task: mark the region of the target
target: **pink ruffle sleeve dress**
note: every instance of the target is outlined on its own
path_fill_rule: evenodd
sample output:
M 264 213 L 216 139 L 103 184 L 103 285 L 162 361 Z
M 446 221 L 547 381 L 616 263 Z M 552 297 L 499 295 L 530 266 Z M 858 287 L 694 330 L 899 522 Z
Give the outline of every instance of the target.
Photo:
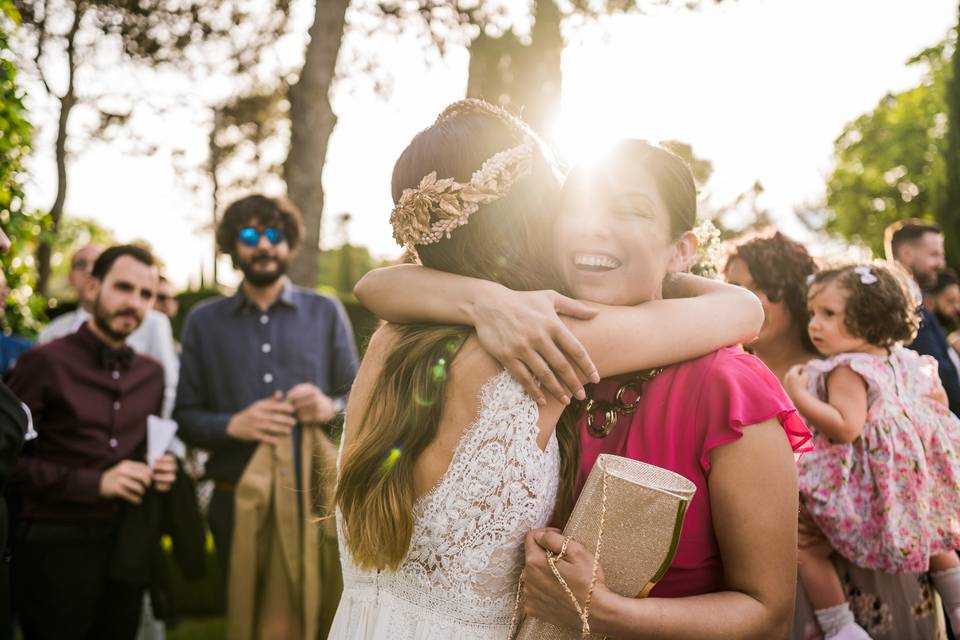
M 728 347 L 696 359 L 668 367 L 644 385 L 637 409 L 633 414 L 622 417 L 609 435 L 599 438 L 589 434 L 583 419 L 580 424 L 581 456 L 578 493 L 599 454 L 606 453 L 627 457 L 674 471 L 686 477 L 696 485 L 697 491 L 687 513 L 675 558 L 669 570 L 651 593 L 651 597 L 683 597 L 725 590 L 721 555 L 712 524 L 708 481 L 710 474 L 710 451 L 742 437 L 742 428 L 774 419 L 779 420 L 795 453 L 809 450 L 811 434 L 777 379 L 761 361 L 738 348 Z M 622 381 L 604 379 L 593 391 L 593 397 L 610 400 Z

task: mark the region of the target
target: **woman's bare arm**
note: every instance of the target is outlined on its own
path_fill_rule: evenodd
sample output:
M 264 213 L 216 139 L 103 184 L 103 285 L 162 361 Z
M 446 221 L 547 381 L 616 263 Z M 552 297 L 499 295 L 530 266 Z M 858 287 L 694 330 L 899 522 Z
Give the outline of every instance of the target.
M 657 300 L 631 307 L 617 307 L 578 302 L 553 292 L 514 292 L 497 284 L 409 265 L 377 270 L 364 277 L 354 290 L 359 300 L 379 316 L 394 322 L 428 321 L 476 326 L 482 346 L 529 390 L 538 388 L 534 380 L 539 380 L 554 394 L 555 371 L 560 371 L 566 389 L 582 395 L 578 382 L 589 379 L 591 371 L 584 362 L 587 352 L 600 376 L 616 375 L 646 368 L 663 366 L 700 356 L 721 347 L 753 340 L 763 321 L 762 308 L 756 296 L 742 288 L 687 274 L 676 274 L 669 279 L 668 294 L 691 297 Z M 562 370 L 569 356 L 575 361 L 580 372 Z M 557 313 L 561 313 L 569 333 L 556 326 Z
M 682 598 L 628 598 L 613 593 L 598 581 L 589 615 L 591 632 L 622 639 L 665 640 L 696 638 L 703 640 L 787 638 L 793 611 L 796 584 L 798 499 L 795 462 L 784 432 L 776 419 L 744 429 L 742 438 L 711 451 L 710 498 L 713 524 L 723 560 L 727 591 Z M 530 615 L 579 630 L 580 622 L 567 595 L 546 564 L 544 547 L 557 551 L 563 543 L 563 536 L 553 531 L 536 530 L 527 536 L 523 610 Z M 591 576 L 592 557 L 581 544 L 570 542 L 565 556 L 556 564 L 580 603 L 585 602 Z
M 757 297 L 745 289 L 724 283 L 687 274 L 675 276 L 693 297 L 650 301 L 633 307 L 617 307 L 591 304 L 598 312 L 592 320 L 562 318 L 589 353 L 602 377 L 626 373 L 642 369 L 669 365 L 704 355 L 725 346 L 749 342 L 756 336 L 763 321 L 763 310 Z
M 545 404 L 544 390 L 566 403 L 570 397 L 584 398 L 583 383 L 600 381 L 595 366 L 584 348 L 559 318 L 559 313 L 584 319 L 593 317 L 596 312 L 583 303 L 551 291 L 516 292 L 494 282 L 451 274 L 415 265 L 401 265 L 376 269 L 366 274 L 355 286 L 354 292 L 359 301 L 377 316 L 392 323 L 433 322 L 447 324 L 461 324 L 475 327 L 480 341 L 489 354 L 508 370 L 541 405 Z M 529 372 L 533 369 L 547 373 L 539 377 L 539 384 Z

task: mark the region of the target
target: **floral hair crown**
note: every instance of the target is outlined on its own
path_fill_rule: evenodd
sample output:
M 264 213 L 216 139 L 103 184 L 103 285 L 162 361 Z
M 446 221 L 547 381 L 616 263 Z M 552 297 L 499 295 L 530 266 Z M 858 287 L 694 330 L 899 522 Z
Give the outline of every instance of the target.
M 467 183 L 460 183 L 451 178 L 438 179 L 435 171 L 425 176 L 416 189 L 405 189 L 391 215 L 390 221 L 393 227 L 395 240 L 402 246 L 411 248 L 415 245 L 428 245 L 450 237 L 452 231 L 467 224 L 470 216 L 478 211 L 480 206 L 502 198 L 518 180 L 529 174 L 533 149 L 532 143 L 527 142 L 496 154 L 486 161 Z
M 524 137 L 524 142 L 512 148 L 500 152 L 485 161 L 466 183 L 457 182 L 452 178 L 438 178 L 435 171 L 426 175 L 416 188 L 404 190 L 390 217 L 394 239 L 402 246 L 411 251 L 415 245 L 428 245 L 450 237 L 452 231 L 467 224 L 470 216 L 477 212 L 480 206 L 497 200 L 505 196 L 517 181 L 530 174 L 534 154 L 538 147 L 535 136 L 524 123 L 500 108 L 480 100 L 468 99 L 453 104 L 439 115 L 437 124 L 460 113 L 482 113 L 504 121 Z

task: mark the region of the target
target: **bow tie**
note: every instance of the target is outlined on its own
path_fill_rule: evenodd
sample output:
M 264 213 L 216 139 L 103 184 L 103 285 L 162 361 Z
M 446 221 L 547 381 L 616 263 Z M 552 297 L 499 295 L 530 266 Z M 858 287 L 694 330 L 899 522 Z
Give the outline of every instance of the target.
M 115 350 L 105 346 L 100 350 L 100 363 L 102 367 L 112 370 L 121 369 L 128 369 L 131 365 L 134 355 L 133 351 L 128 345 Z

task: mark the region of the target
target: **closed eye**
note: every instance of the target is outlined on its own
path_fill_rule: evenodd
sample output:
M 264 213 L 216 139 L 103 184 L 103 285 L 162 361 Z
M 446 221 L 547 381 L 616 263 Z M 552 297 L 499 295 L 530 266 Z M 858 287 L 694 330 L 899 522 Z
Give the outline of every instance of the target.
M 629 217 L 636 217 L 644 219 L 655 219 L 655 213 L 644 207 L 620 207 L 615 209 L 615 213 L 620 216 Z

